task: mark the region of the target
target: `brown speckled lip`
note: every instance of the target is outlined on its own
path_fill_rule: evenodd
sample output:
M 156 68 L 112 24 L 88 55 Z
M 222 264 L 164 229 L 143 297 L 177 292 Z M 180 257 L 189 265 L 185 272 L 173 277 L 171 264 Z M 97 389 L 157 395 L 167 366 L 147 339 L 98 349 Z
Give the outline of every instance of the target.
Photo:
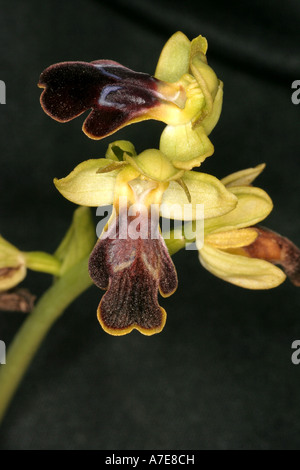
M 300 286 L 300 251 L 298 247 L 287 238 L 280 235 L 268 229 L 261 227 L 254 227 L 258 233 L 256 240 L 248 246 L 242 248 L 248 256 L 255 258 L 263 259 L 282 266 L 286 274 L 294 285 Z
M 151 108 L 158 106 L 161 102 L 157 92 L 158 80 L 145 73 L 136 72 L 116 62 L 108 60 L 100 60 L 89 63 L 85 62 L 62 62 L 50 66 L 41 74 L 38 86 L 44 89 L 40 99 L 41 105 L 46 114 L 60 122 L 67 122 L 77 117 L 89 109 L 93 110 L 84 121 L 83 130 L 90 138 L 99 139 L 111 134 L 131 121 L 145 114 Z
M 120 210 L 119 215 L 112 221 L 104 238 L 100 238 L 94 248 L 89 261 L 89 273 L 95 284 L 102 289 L 107 289 L 98 307 L 98 320 L 105 331 L 113 335 L 124 335 L 135 329 L 148 336 L 162 331 L 166 321 L 166 311 L 158 304 L 158 291 L 164 297 L 170 296 L 177 289 L 177 276 L 176 271 L 158 227 L 154 238 L 150 238 L 151 223 L 149 214 L 144 222 L 148 224 L 148 237 L 133 239 L 129 237 L 120 240 L 119 235 L 124 229 L 124 224 L 129 225 L 136 217 L 127 217 L 127 208 Z M 141 233 L 144 227 L 140 227 Z M 117 238 L 111 235 L 115 233 Z

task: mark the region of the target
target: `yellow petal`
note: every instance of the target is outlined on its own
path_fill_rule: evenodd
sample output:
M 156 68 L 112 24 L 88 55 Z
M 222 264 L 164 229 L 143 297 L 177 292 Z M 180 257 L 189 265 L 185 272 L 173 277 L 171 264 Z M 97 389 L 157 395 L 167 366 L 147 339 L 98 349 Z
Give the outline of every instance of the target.
M 227 176 L 222 179 L 221 180 L 223 184 L 227 187 L 244 186 L 250 185 L 259 175 L 264 169 L 266 165 L 263 163 L 264 164 L 260 164 L 253 168 L 250 168 L 236 172 Z
M 273 207 L 272 201 L 266 192 L 259 188 L 247 186 L 243 186 L 241 187 L 234 187 L 230 188 L 230 192 L 238 198 L 238 203 L 232 211 L 220 217 L 218 217 L 205 221 L 205 233 L 225 231 L 252 226 L 256 224 L 267 217 L 271 211 Z
M 191 55 L 192 57 L 200 53 L 206 55 L 207 50 L 208 48 L 208 44 L 206 38 L 200 35 L 198 37 L 194 38 L 191 42 Z
M 192 74 L 196 79 L 203 94 L 205 99 L 205 106 L 202 108 L 200 117 L 196 120 L 193 121 L 194 127 L 201 123 L 204 119 L 212 113 L 213 109 L 214 100 L 216 96 L 219 89 L 219 81 L 215 73 L 211 67 L 207 63 L 206 58 L 203 54 L 199 53 L 191 58 L 190 69 Z
M 179 178 L 183 173 L 183 171 L 176 169 L 167 157 L 160 151 L 156 149 L 147 149 L 137 156 L 133 157 L 125 156 L 126 161 L 129 163 L 135 168 L 142 174 L 148 178 L 152 179 L 156 181 L 168 181 Z
M 196 54 L 192 59 L 190 66 L 191 71 L 193 75 L 199 84 L 206 99 L 210 112 L 212 103 L 217 93 L 219 85 L 219 81 L 213 69 L 207 64 L 206 57 L 201 56 L 201 54 Z
M 113 203 L 115 183 L 116 177 L 120 170 L 119 169 L 105 173 L 96 173 L 100 169 L 115 162 L 114 160 L 106 159 L 93 159 L 80 163 L 67 177 L 59 179 L 54 178 L 54 183 L 59 192 L 67 199 L 76 204 L 86 206 L 91 206 L 108 205 Z
M 244 229 L 232 230 L 223 232 L 213 233 L 209 234 L 205 239 L 205 243 L 207 243 L 215 248 L 226 250 L 232 248 L 237 248 L 249 245 L 254 242 L 258 235 L 257 230 L 250 228 L 246 228 Z
M 191 215 L 186 214 L 185 220 L 195 220 L 197 217 L 197 205 L 203 204 L 204 212 L 204 218 L 216 217 L 233 210 L 237 203 L 236 197 L 224 187 L 224 186 L 218 179 L 211 175 L 198 172 L 187 171 L 182 178 L 191 196 Z M 171 181 L 168 188 L 164 193 L 162 200 L 161 213 L 162 217 L 171 218 L 177 220 L 183 220 L 183 216 L 184 206 L 189 203 L 186 194 L 183 188 L 175 181 Z M 174 215 L 169 216 L 170 213 Z
M 188 73 L 189 67 L 191 44 L 188 38 L 180 31 L 172 35 L 165 45 L 160 55 L 155 73 L 155 77 L 161 80 L 169 82 L 175 82 L 180 79 L 183 74 Z
M 222 251 L 205 244 L 199 253 L 199 258 L 202 265 L 209 271 L 216 276 L 226 281 L 241 287 L 251 289 L 268 289 L 276 287 L 282 283 L 286 278 L 285 274 L 278 268 L 272 264 L 266 261 L 228 253 Z
M 213 145 L 205 133 L 204 129 L 200 126 L 195 129 L 192 128 L 192 124 L 188 122 L 188 124 L 176 126 L 166 126 L 161 136 L 160 143 L 160 149 L 172 162 L 175 167 L 180 169 L 189 170 L 196 166 L 200 166 L 205 159 L 213 154 L 214 150 Z
M 214 100 L 212 110 L 210 114 L 204 119 L 201 121 L 201 125 L 204 129 L 207 135 L 209 135 L 212 131 L 216 125 L 220 117 L 222 109 L 223 99 L 223 82 L 219 81 L 219 85 L 217 93 Z

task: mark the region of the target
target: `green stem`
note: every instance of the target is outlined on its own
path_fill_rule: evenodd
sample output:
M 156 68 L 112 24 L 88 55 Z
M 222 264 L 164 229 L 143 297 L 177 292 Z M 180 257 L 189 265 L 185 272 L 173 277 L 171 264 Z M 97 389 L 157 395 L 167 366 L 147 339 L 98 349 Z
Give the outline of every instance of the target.
M 1 366 L 0 375 L 0 422 L 4 415 L 10 402 L 30 363 L 44 338 L 54 323 L 68 306 L 73 301 L 92 284 L 87 268 L 88 258 L 85 258 L 70 269 L 49 288 L 41 298 L 32 312 L 27 318 L 12 343 L 8 352 L 6 364 Z
M 61 261 L 54 256 L 44 252 L 40 252 L 34 251 L 36 252 L 24 252 L 23 254 L 27 268 L 36 271 L 52 274 L 55 276 L 59 276 L 61 268 Z

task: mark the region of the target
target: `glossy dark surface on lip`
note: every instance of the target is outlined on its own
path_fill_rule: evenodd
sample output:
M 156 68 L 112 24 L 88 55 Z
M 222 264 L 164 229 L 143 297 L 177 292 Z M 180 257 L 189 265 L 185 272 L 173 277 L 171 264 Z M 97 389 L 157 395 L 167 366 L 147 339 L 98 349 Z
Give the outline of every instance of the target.
M 92 112 L 86 119 L 83 126 L 83 130 L 89 137 L 97 139 L 105 137 L 124 125 L 129 121 L 143 114 L 150 108 L 159 105 L 158 95 L 156 94 L 157 80 L 147 74 L 133 71 L 113 61 L 107 60 L 99 60 L 91 63 L 83 62 L 62 62 L 50 66 L 40 75 L 39 87 L 45 88 L 41 96 L 41 104 L 45 112 L 54 119 L 61 122 L 66 122 L 75 118 L 87 110 L 93 108 Z

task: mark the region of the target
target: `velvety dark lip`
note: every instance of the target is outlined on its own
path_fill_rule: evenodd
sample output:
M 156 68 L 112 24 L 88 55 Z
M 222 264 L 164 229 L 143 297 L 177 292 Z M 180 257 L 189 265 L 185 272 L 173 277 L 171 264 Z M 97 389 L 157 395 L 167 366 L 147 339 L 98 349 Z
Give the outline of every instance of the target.
M 166 320 L 166 311 L 158 304 L 158 292 L 165 297 L 169 296 L 177 289 L 177 273 L 158 228 L 158 238 L 119 239 L 118 235 L 122 229 L 122 225 L 126 216 L 121 213 L 111 224 L 109 230 L 116 234 L 116 238 L 104 237 L 98 241 L 90 257 L 89 264 L 89 272 L 92 279 L 97 286 L 107 291 L 102 298 L 98 308 L 98 319 L 105 331 L 111 334 L 120 335 L 128 333 L 135 328 L 144 334 L 149 335 L 160 332 L 163 328 Z
M 44 89 L 40 99 L 41 105 L 46 114 L 60 122 L 67 122 L 77 117 L 89 109 L 93 110 L 84 121 L 83 130 L 88 136 L 94 139 L 100 139 L 114 132 L 136 118 L 146 113 L 148 109 L 159 105 L 160 101 L 157 91 L 157 85 L 159 81 L 147 74 L 134 71 L 116 62 L 108 60 L 100 60 L 89 63 L 80 61 L 74 62 L 63 62 L 52 65 L 42 72 L 38 86 Z

